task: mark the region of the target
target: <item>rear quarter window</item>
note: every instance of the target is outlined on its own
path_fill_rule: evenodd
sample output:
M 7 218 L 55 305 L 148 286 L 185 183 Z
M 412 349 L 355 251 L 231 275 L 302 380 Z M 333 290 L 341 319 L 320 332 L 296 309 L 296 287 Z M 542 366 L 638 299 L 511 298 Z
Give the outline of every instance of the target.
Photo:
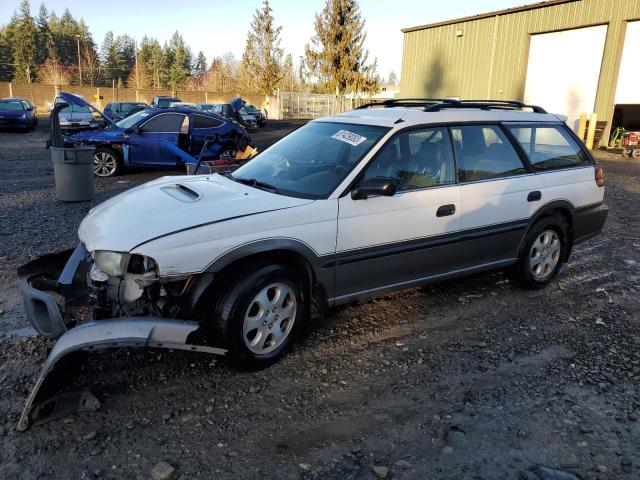
M 510 126 L 509 129 L 516 140 L 522 147 L 532 166 L 537 170 L 547 170 L 585 166 L 591 165 L 591 161 L 580 146 L 564 127 L 558 125 L 542 126 Z
M 193 129 L 200 129 L 217 128 L 221 126 L 223 122 L 217 119 L 197 114 L 193 116 Z

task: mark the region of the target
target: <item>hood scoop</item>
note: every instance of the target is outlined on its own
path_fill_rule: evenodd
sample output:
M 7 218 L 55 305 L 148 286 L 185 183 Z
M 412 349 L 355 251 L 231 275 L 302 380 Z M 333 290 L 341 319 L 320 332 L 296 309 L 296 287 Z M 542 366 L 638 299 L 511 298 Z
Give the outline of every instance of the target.
M 199 192 L 185 185 L 178 183 L 170 185 L 167 185 L 160 188 L 163 192 L 180 201 L 186 203 L 194 203 L 202 198 L 202 194 Z

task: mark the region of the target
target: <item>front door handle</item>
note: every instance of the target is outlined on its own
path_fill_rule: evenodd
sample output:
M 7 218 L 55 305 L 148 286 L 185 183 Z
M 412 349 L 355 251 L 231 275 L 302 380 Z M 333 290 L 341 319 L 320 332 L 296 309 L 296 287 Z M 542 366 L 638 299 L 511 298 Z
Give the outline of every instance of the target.
M 540 191 L 533 191 L 528 193 L 527 200 L 529 202 L 540 201 L 542 196 Z
M 455 205 L 453 204 L 449 204 L 447 205 L 443 205 L 438 208 L 436 214 L 437 217 L 449 216 L 454 214 L 456 210 Z

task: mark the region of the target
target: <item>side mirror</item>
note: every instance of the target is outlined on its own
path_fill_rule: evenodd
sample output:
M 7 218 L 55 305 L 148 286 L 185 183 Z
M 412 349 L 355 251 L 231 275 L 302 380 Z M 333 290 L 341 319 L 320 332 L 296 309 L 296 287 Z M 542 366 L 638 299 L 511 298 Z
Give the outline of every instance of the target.
M 143 130 L 142 129 L 142 128 L 138 126 L 134 126 L 131 130 L 134 134 L 141 134 Z
M 361 200 L 366 199 L 370 196 L 392 196 L 396 193 L 397 187 L 397 183 L 395 179 L 384 177 L 375 177 L 366 180 L 357 185 L 351 192 L 351 196 L 353 200 Z

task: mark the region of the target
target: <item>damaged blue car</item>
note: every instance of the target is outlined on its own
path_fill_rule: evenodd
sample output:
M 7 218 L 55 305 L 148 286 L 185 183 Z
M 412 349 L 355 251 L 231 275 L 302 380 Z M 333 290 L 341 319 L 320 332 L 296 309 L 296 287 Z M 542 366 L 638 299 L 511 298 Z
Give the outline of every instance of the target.
M 252 142 L 244 127 L 219 115 L 185 108 L 147 108 L 116 122 L 105 117 L 106 127 L 100 130 L 82 131 L 65 137 L 65 144 L 69 146 L 80 145 L 92 145 L 96 147 L 94 161 L 94 174 L 99 177 L 111 177 L 119 174 L 129 167 L 157 169 L 178 169 L 184 167 L 184 159 L 165 147 L 167 141 L 194 157 L 199 156 L 204 160 L 208 160 L 233 156 L 236 152 L 245 150 Z M 65 101 L 70 104 L 90 106 L 81 98 L 71 94 L 63 93 Z M 206 151 L 201 151 L 206 143 Z

